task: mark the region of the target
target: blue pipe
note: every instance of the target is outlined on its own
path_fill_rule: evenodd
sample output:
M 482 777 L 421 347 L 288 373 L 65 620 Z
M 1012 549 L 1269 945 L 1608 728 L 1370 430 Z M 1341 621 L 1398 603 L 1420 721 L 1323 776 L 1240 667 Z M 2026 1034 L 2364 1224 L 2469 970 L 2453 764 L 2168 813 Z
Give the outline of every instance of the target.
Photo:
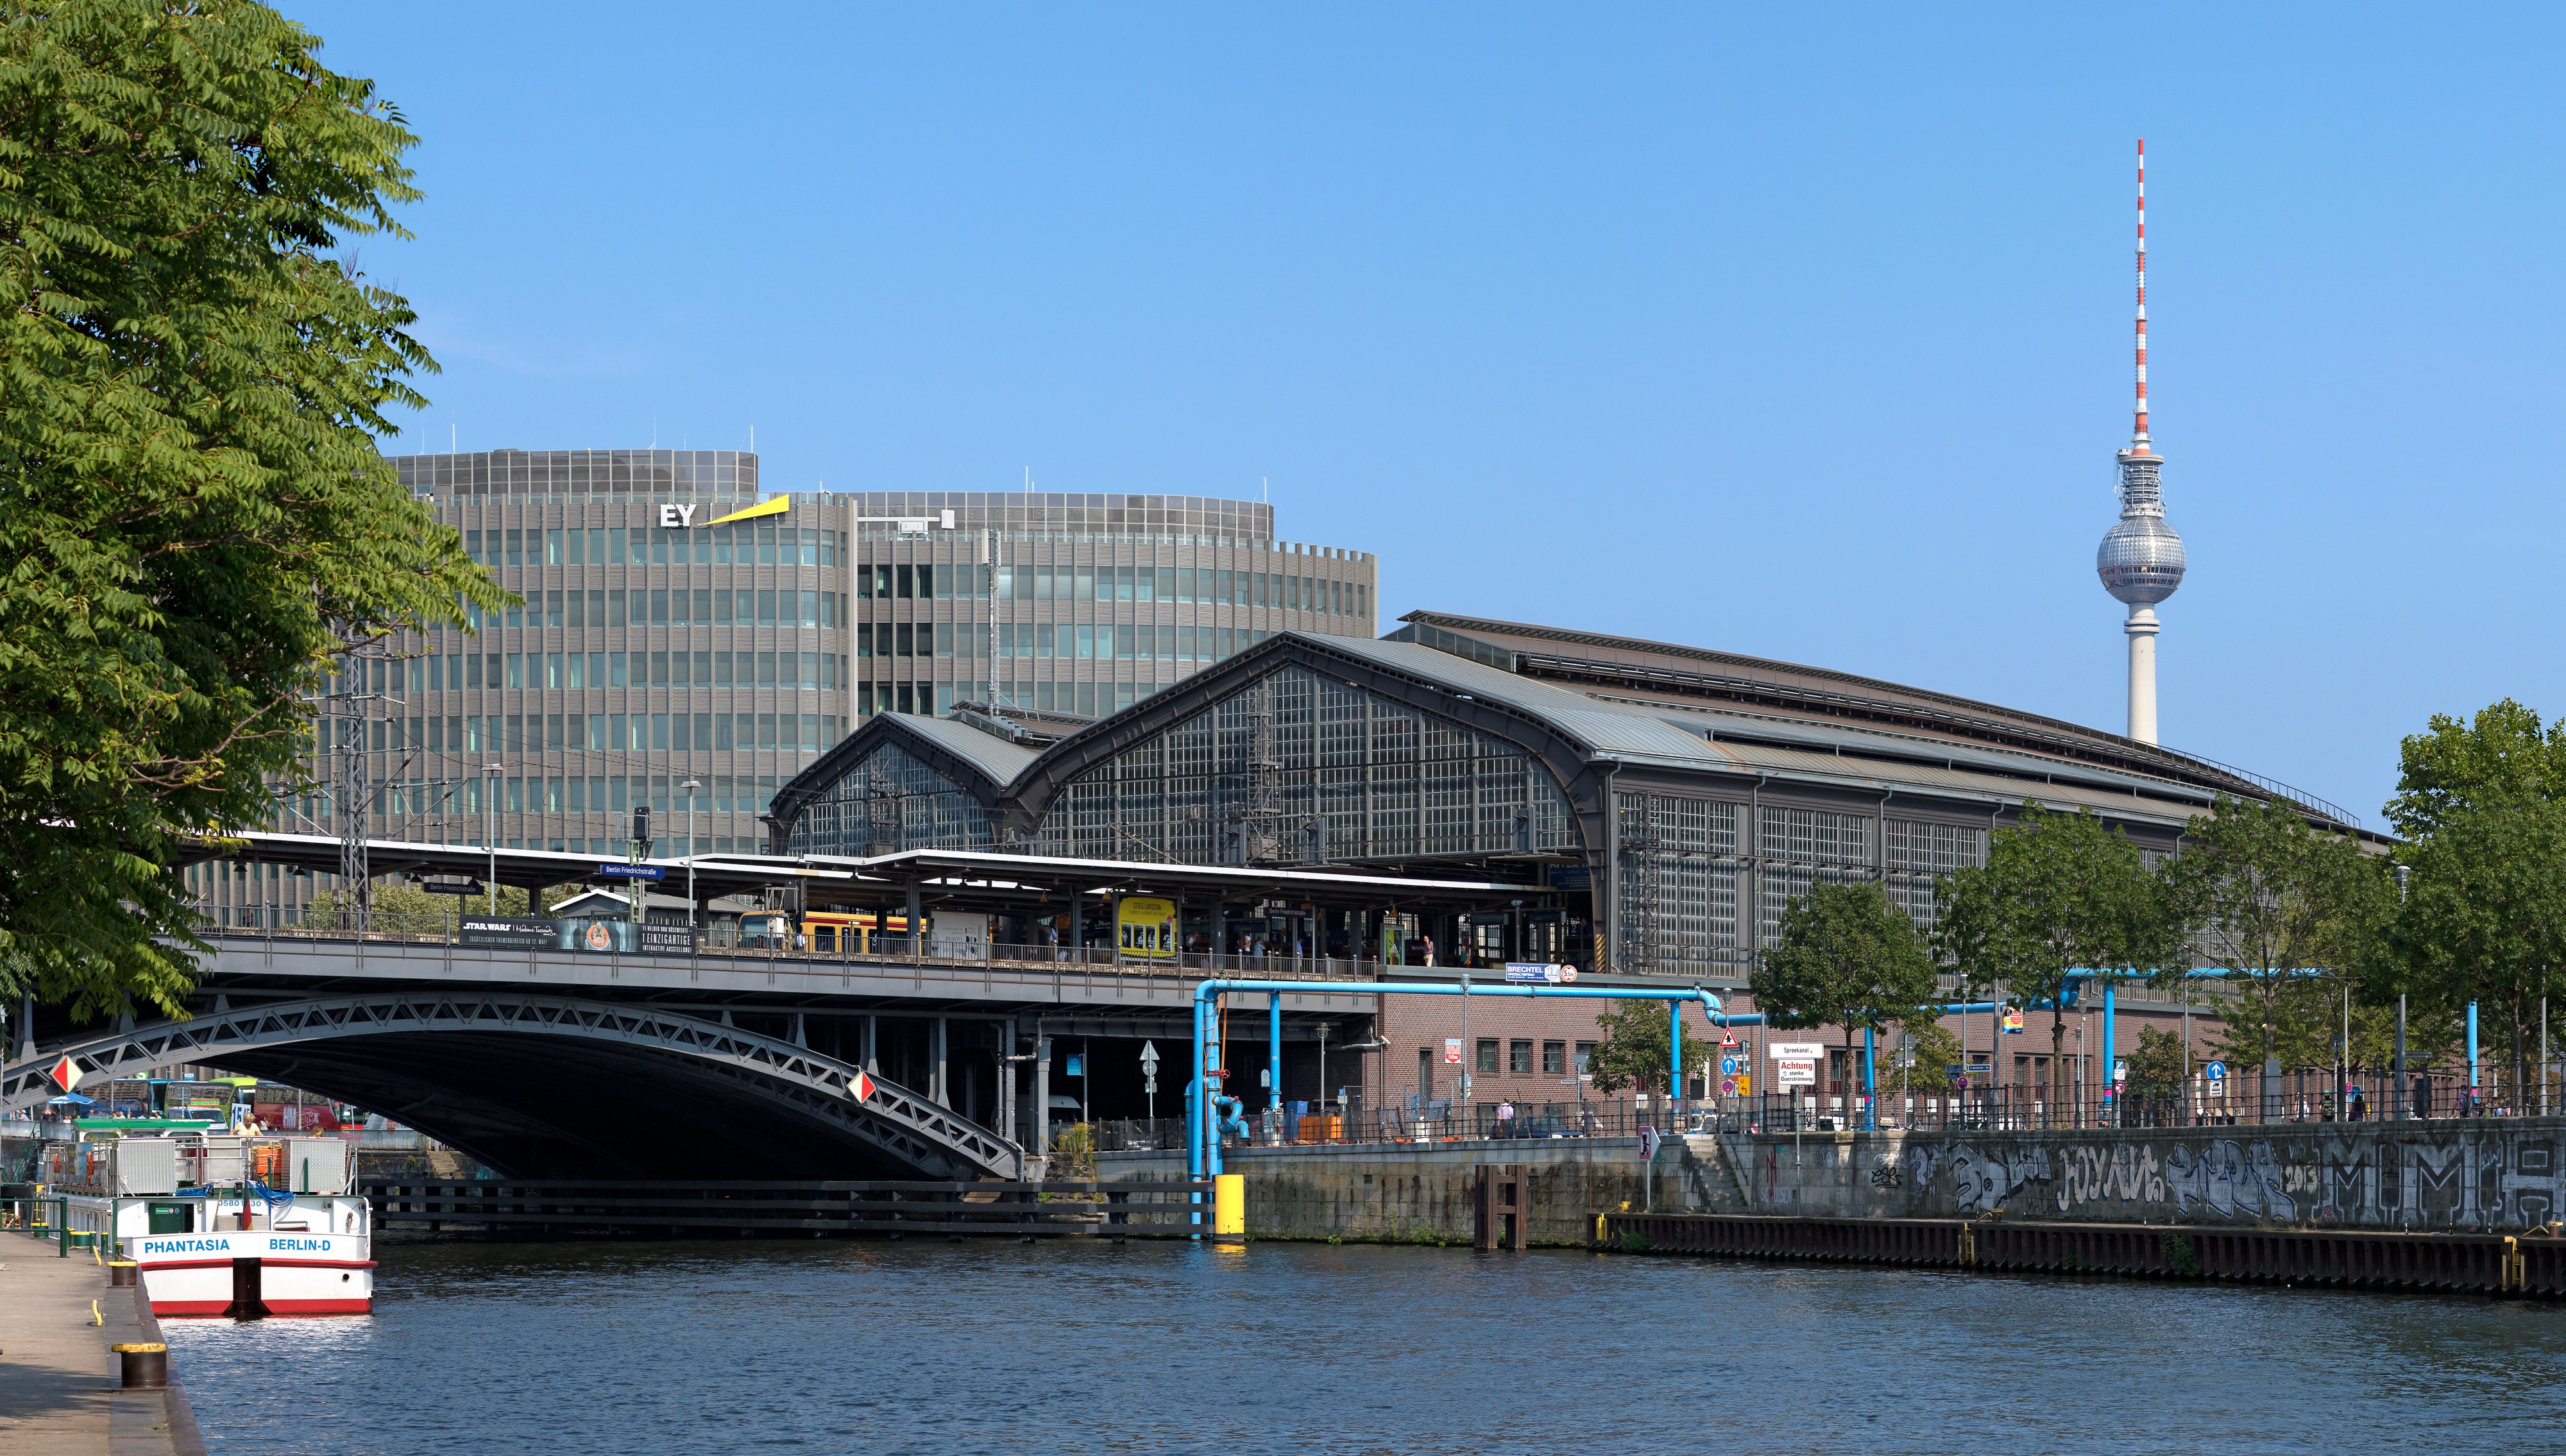
M 1865 1097 L 1865 1115 L 1863 1124 L 1865 1130 L 1876 1130 L 1876 1097 L 1877 1090 L 1875 1030 L 1867 1025 L 1864 1030 L 1864 1049 L 1863 1054 Z
M 1509 984 L 1356 983 L 1360 994 L 1401 994 L 1490 996 L 1504 998 L 1579 999 L 1698 1001 L 1713 1024 L 1723 1024 L 1719 998 L 1697 987 L 1680 990 L 1645 990 Z M 1210 1009 L 1212 996 L 1221 992 L 1273 992 L 1278 1017 L 1280 992 L 1307 992 L 1315 987 L 1345 989 L 1347 983 L 1214 978 L 1198 982 L 1193 994 L 1197 1050 L 1195 1087 L 1208 1086 L 1203 1049 L 1215 1020 Z M 1188 1095 L 1189 1170 L 1198 1181 L 1221 1171 L 1216 1107 Z M 1679 1094 L 1681 1073 L 1679 1063 L 1672 1072 Z M 1199 1210 L 1192 1217 L 1199 1224 Z
M 2479 1085 L 2478 1061 L 2479 1057 L 2478 1026 L 2478 1004 L 2472 1000 L 2466 1006 L 2466 1051 L 2469 1086 L 2473 1092 Z
M 1269 993 L 1269 1056 L 1267 1078 L 1269 1085 L 1269 1109 L 1279 1113 L 1282 1105 L 1281 1091 L 1281 1025 L 1280 992 Z
M 2114 982 L 2106 980 L 2104 986 L 2102 1045 L 2102 1097 L 2106 1100 L 2115 1099 L 2117 1085 L 2113 1076 L 2116 1066 L 2114 1025 L 2116 1012 L 2116 995 Z
M 1669 1010 L 1670 1081 L 1669 1093 L 1670 1104 L 1682 1100 L 1684 1084 L 1683 1073 L 1681 1010 L 1682 1001 L 1669 999 L 1668 1004 Z

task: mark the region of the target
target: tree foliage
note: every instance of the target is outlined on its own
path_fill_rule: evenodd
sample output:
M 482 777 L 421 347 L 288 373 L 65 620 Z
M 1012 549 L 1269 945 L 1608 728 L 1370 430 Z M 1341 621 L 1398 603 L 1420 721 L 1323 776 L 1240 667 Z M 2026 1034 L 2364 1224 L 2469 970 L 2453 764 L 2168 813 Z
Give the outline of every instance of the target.
M 2514 1086 L 2525 1085 L 2524 1049 L 2534 1043 L 2540 1002 L 2558 989 L 2560 966 L 2566 964 L 2566 801 L 2496 793 L 2472 795 L 2466 806 L 2444 814 L 2430 834 L 2406 849 L 2414 869 L 2411 889 L 2389 932 L 2410 987 L 2429 1001 L 2446 1026 L 2472 1000 L 2507 1034 Z
M 1974 988 L 1992 996 L 2000 986 L 2023 1004 L 2046 1002 L 2051 1008 L 2053 1100 L 2065 1081 L 2063 997 L 2074 970 L 2121 976 L 2170 965 L 2180 958 L 2180 939 L 2161 880 L 2149 870 L 2136 844 L 2089 812 L 2055 813 L 2027 801 L 2018 822 L 1993 835 L 1986 864 L 1956 869 L 1942 881 L 1946 901 L 1933 938 L 1941 955 Z
M 299 788 L 310 706 L 333 657 L 405 626 L 460 623 L 464 602 L 497 607 L 505 596 L 460 553 L 458 537 L 403 492 L 374 444 L 388 408 L 423 403 L 404 380 L 433 364 L 408 334 L 412 311 L 331 252 L 345 238 L 398 230 L 389 209 L 416 196 L 400 157 L 413 138 L 370 85 L 321 66 L 316 39 L 272 10 L 243 0 L 68 0 L 0 16 L 0 991 L 29 987 L 87 1017 L 140 1000 L 171 1010 L 189 980 L 187 905 L 168 864 L 173 837 L 265 823 L 276 787 Z
M 2425 733 L 2407 737 L 2401 742 L 2399 791 L 2385 812 L 2399 835 L 2415 841 L 2431 836 L 2453 816 L 2492 799 L 2533 800 L 2566 797 L 2566 719 L 2545 725 L 2537 712 L 2507 697 L 2479 711 L 2467 723 L 2447 715 L 2434 714 Z
M 1921 1019 L 1936 990 L 1935 970 L 1925 943 L 1910 918 L 1877 883 L 1821 884 L 1788 903 L 1776 943 L 1758 959 L 1748 982 L 1757 1008 L 1776 1029 L 1840 1027 L 1849 1075 L 1859 1078 L 1853 1050 L 1857 1033 Z
M 2283 1046 L 2291 1031 L 2328 1025 L 2322 1008 L 2339 1005 L 2342 992 L 2360 974 L 2366 950 L 2390 910 L 2393 893 L 2385 865 L 2345 836 L 2318 832 L 2287 800 L 2247 803 L 2221 796 L 2208 819 L 2195 825 L 2167 877 L 2196 958 L 2227 973 L 2218 984 L 2197 992 L 2229 1022 L 2222 1051 L 2249 1052 L 2255 1061 L 2308 1055 L 2309 1048 Z M 2317 1034 L 2325 1052 L 2305 1065 L 2331 1066 L 2333 1031 Z
M 1596 1021 L 1603 1034 L 1590 1059 L 1588 1069 L 1596 1092 L 1610 1093 L 1626 1088 L 1659 1093 L 1670 1086 L 1671 1029 L 1668 1003 L 1659 1000 L 1627 1000 L 1614 1002 Z M 1699 1042 L 1694 1038 L 1707 1030 L 1697 1023 L 1686 1028 L 1685 1059 L 1688 1065 L 1698 1066 L 1702 1056 L 1717 1054 L 1715 1035 Z

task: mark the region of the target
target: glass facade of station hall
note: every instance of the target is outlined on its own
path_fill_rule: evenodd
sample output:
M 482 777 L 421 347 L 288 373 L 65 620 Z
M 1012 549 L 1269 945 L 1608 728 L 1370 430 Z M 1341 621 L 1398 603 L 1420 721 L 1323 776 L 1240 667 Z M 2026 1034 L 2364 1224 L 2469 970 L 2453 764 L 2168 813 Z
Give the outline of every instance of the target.
M 659 854 L 753 850 L 774 790 L 875 711 L 947 712 L 956 701 L 988 698 L 1075 713 L 1109 712 L 1283 628 L 1370 635 L 1377 564 L 1363 553 L 1274 541 L 1270 505 L 1200 497 L 791 492 L 782 512 L 715 526 L 715 519 L 768 501 L 753 453 L 673 450 L 504 451 L 392 457 L 401 482 L 462 534 L 465 549 L 526 604 L 460 630 L 398 640 L 337 701 L 323 726 L 315 777 L 333 783 L 342 744 L 366 754 L 370 837 L 622 854 L 634 806 L 650 805 Z M 308 897 L 308 885 L 236 883 L 218 867 L 202 871 L 198 894 L 226 921 L 254 923 Z M 275 829 L 338 835 L 330 794 L 286 804 Z

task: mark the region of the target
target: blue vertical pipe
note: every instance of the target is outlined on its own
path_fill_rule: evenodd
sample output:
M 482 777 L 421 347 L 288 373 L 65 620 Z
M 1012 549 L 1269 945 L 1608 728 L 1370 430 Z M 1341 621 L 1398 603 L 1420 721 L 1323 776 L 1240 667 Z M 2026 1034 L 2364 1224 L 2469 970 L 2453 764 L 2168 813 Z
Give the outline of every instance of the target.
M 1279 1112 L 1282 1105 L 1281 1091 L 1281 1033 L 1280 992 L 1269 992 L 1269 1048 L 1268 1079 L 1270 1087 L 1269 1109 Z
M 1864 1034 L 1863 1069 L 1865 1096 L 1865 1111 L 1863 1126 L 1865 1130 L 1876 1130 L 1876 1097 L 1877 1093 L 1876 1037 L 1874 1028 L 1866 1026 Z
M 1683 1079 L 1681 1015 L 1682 1001 L 1669 999 L 1670 1068 L 1669 1116 L 1673 1111 L 1673 1105 L 1681 1101 L 1683 1096 Z
M 2468 1085 L 2472 1091 L 2479 1086 L 2478 1075 L 2478 1004 L 2472 1000 L 2466 1006 L 2466 1054 L 2468 1065 Z
M 2117 1083 L 2114 1075 L 2117 1067 L 2115 1036 L 2116 992 L 2115 983 L 2107 979 L 2104 984 L 2103 993 L 2104 1025 L 2102 1031 L 2102 1079 L 2103 1096 L 2116 1101 Z
M 1198 995 L 1193 1002 L 1191 1065 L 1185 1095 L 1188 1147 L 1188 1179 L 1199 1184 L 1206 1176 L 1203 1131 L 1205 1123 L 1204 1069 L 1203 1049 L 1206 1001 Z M 1196 1206 L 1188 1221 L 1199 1226 L 1202 1220 L 1200 1191 L 1189 1194 L 1188 1202 Z

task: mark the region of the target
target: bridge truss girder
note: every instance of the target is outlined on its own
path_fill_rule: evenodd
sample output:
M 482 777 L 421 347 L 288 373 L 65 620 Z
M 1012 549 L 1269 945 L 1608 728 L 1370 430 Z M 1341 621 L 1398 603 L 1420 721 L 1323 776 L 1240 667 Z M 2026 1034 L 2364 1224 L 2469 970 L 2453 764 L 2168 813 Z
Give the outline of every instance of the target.
M 1025 1161 L 1021 1146 L 909 1091 L 875 1078 L 873 1095 L 859 1102 L 847 1090 L 857 1067 L 757 1033 L 655 1008 L 500 991 L 387 991 L 245 1006 L 46 1049 L 27 1063 L 0 1069 L 0 1111 L 30 1107 L 57 1093 L 48 1070 L 68 1054 L 94 1079 L 128 1078 L 153 1067 L 206 1063 L 287 1083 L 377 1111 L 472 1155 L 504 1175 L 654 1178 L 1020 1177 Z

